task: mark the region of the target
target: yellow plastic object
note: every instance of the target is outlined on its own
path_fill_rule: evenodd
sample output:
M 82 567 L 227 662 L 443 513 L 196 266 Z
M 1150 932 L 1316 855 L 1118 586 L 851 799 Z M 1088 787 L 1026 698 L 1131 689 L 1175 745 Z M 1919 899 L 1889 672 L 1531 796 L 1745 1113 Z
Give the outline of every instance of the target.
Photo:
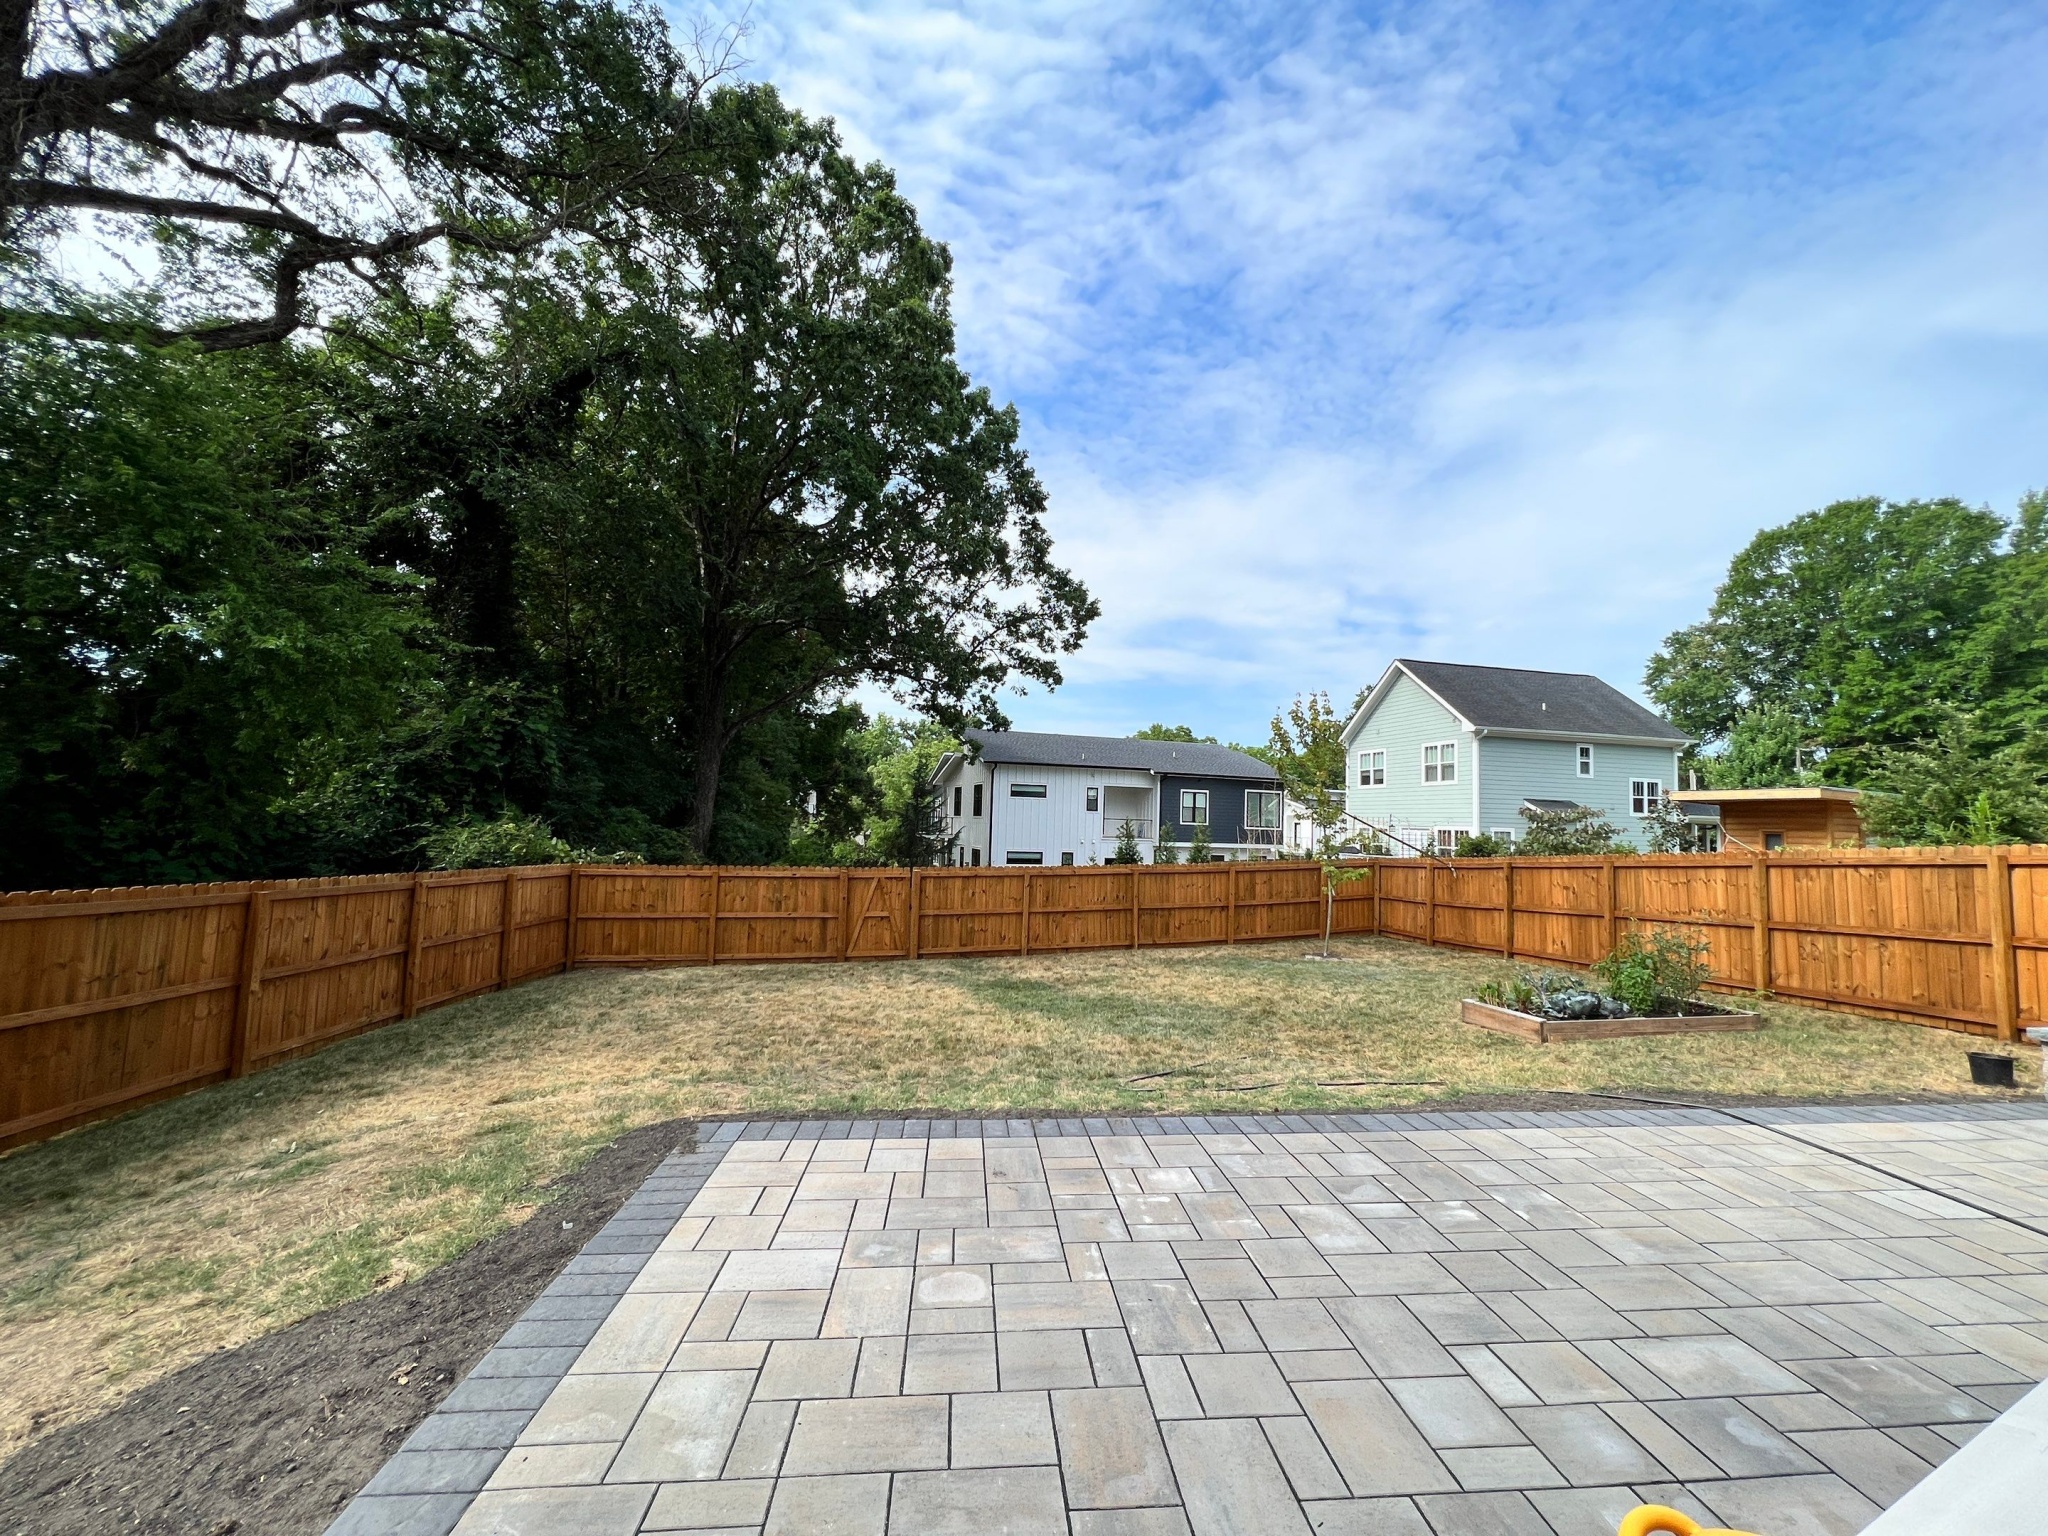
M 1755 1536 L 1755 1533 L 1738 1532 L 1730 1529 L 1705 1527 L 1679 1511 L 1665 1506 L 1645 1505 L 1637 1508 L 1625 1517 L 1619 1528 L 1618 1536 Z

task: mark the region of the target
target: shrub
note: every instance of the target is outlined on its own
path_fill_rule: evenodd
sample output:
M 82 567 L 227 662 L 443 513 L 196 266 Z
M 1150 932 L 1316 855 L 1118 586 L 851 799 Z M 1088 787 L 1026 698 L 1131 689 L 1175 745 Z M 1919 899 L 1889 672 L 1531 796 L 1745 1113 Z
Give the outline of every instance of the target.
M 1174 865 L 1180 862 L 1178 844 L 1170 827 L 1162 824 L 1155 842 L 1152 862 L 1156 865 Z
M 492 821 L 474 816 L 446 824 L 424 838 L 419 846 L 430 867 L 440 869 L 492 868 L 577 862 L 642 863 L 640 855 L 628 852 L 603 853 L 573 846 L 555 835 L 546 822 L 537 817 L 522 815 L 508 808 Z
M 1142 861 L 1134 822 L 1127 818 L 1121 822 L 1115 851 L 1108 862 L 1115 864 L 1136 864 Z
M 1676 1012 L 1695 1002 L 1704 983 L 1711 977 L 1707 943 L 1670 929 L 1647 934 L 1638 929 L 1625 933 L 1610 954 L 1592 968 L 1609 993 L 1624 1002 L 1636 1013 Z
M 1518 852 L 1527 856 L 1572 856 L 1627 851 L 1617 830 L 1591 807 L 1574 806 L 1566 810 L 1548 811 L 1525 809 L 1522 813 L 1527 829 L 1519 843 Z
M 1211 862 L 1212 849 L 1210 831 L 1207 823 L 1196 825 L 1190 845 L 1187 862 L 1191 864 Z
M 1457 858 L 1500 858 L 1510 856 L 1515 850 L 1513 843 L 1507 839 L 1488 834 L 1472 834 L 1460 833 L 1456 840 L 1453 856 Z

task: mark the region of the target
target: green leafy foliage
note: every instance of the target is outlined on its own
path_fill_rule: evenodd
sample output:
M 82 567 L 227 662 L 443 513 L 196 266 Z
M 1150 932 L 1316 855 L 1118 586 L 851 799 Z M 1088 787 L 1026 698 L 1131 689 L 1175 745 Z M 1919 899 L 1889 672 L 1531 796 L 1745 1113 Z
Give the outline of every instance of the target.
M 507 810 L 494 819 L 466 818 L 436 830 L 421 842 L 428 867 L 439 869 L 463 869 L 568 863 L 636 863 L 645 861 L 633 850 L 577 849 L 555 835 L 541 819 Z
M 1567 809 L 1553 811 L 1525 809 L 1523 815 L 1526 829 L 1515 850 L 1519 854 L 1530 857 L 1598 855 L 1628 851 L 1618 832 L 1595 808 L 1574 806 Z
M 1827 749 L 1828 781 L 1859 785 L 1874 771 L 1879 748 L 1933 738 L 1945 707 L 1973 711 L 1988 746 L 2010 745 L 2048 727 L 2048 502 L 2030 493 L 2011 521 L 1955 500 L 1892 502 L 1870 499 L 1837 502 L 1758 535 L 1736 556 L 1705 620 L 1671 635 L 1646 669 L 1648 689 L 1676 724 L 1728 752 L 1702 760 L 1715 788 L 1794 782 L 1793 747 L 1812 744 Z
M 1178 865 L 1181 861 L 1180 848 L 1172 827 L 1162 822 L 1155 839 L 1152 862 L 1156 865 Z
M 1197 825 L 1192 833 L 1187 860 L 1191 864 L 1206 864 L 1212 861 L 1212 845 L 1210 829 L 1206 822 Z
M 1508 857 L 1516 851 L 1513 841 L 1490 834 L 1478 834 L 1460 833 L 1456 840 L 1453 856 L 1459 858 L 1478 858 L 1487 859 Z
M 1128 818 L 1120 822 L 1115 852 L 1107 862 L 1121 865 L 1142 863 L 1142 855 L 1135 824 Z
M 1640 1015 L 1678 1012 L 1697 1001 L 1701 989 L 1712 976 L 1707 942 L 1674 930 L 1662 929 L 1649 933 L 1633 928 L 1622 935 L 1612 952 L 1591 968 L 1608 993 Z
M 1156 741 L 1207 744 L 1216 744 L 1217 738 L 1210 736 L 1198 736 L 1190 726 L 1182 725 L 1169 726 L 1156 722 L 1134 733 L 1132 739 Z
M 1884 843 L 1917 845 L 2032 843 L 2048 841 L 2048 773 L 2038 755 L 2040 738 L 2002 747 L 1990 745 L 1976 718 L 1962 710 L 1943 710 L 1935 733 L 1924 741 L 1881 749 L 1874 757 L 1861 810 L 1867 832 Z

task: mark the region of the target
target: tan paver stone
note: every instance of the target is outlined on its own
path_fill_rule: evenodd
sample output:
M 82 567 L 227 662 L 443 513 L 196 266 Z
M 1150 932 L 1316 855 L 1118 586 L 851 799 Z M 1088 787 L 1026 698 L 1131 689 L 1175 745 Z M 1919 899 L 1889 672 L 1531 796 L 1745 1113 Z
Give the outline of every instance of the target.
M 1618 1347 L 1683 1397 L 1795 1392 L 1802 1386 L 1800 1379 L 1740 1340 L 1726 1335 L 1693 1338 L 1621 1340 Z
M 696 1293 L 646 1293 L 624 1295 L 570 1368 L 572 1374 L 590 1374 L 659 1371 L 665 1367 L 692 1322 L 703 1297 Z
M 903 1392 L 909 1394 L 994 1392 L 997 1387 L 996 1336 L 983 1333 L 979 1334 L 917 1336 L 908 1341 L 903 1377 Z
M 567 1486 L 601 1483 L 619 1444 L 615 1443 L 519 1446 L 511 1449 L 484 1486 L 492 1489 Z
M 656 1490 L 652 1484 L 636 1486 L 609 1486 L 487 1491 L 479 1494 L 454 1529 L 459 1536 L 558 1536 L 570 1530 L 581 1536 L 633 1536 Z
M 1109 1282 L 1055 1282 L 994 1286 L 997 1332 L 1121 1326 L 1122 1318 Z
M 905 1473 L 895 1479 L 889 1526 L 890 1536 L 1067 1536 L 1068 1526 L 1058 1470 L 1049 1466 Z
M 1078 1329 L 996 1334 L 1001 1389 L 1005 1391 L 1087 1387 L 1094 1384 L 1093 1370 L 1086 1347 L 1085 1336 Z
M 645 1531 L 708 1530 L 759 1526 L 766 1517 L 774 1484 L 767 1479 L 705 1483 L 666 1484 L 658 1491 L 642 1526 Z
M 1183 1270 L 1197 1297 L 1205 1300 L 1271 1298 L 1273 1292 L 1255 1266 L 1246 1258 L 1218 1260 L 1188 1260 L 1183 1262 Z
M 1134 1349 L 1138 1355 L 1213 1352 L 1222 1348 L 1202 1306 L 1188 1283 L 1180 1279 L 1133 1279 L 1114 1282 L 1114 1294 Z
M 1005 1262 L 1062 1262 L 1065 1256 L 1061 1235 L 1055 1226 L 1037 1225 L 991 1229 L 978 1223 L 954 1232 L 951 1254 L 939 1259 L 919 1258 L 919 1264 L 934 1263 L 965 1265 Z
M 1182 1359 L 1207 1417 L 1288 1416 L 1301 1412 L 1292 1392 L 1268 1354 L 1190 1354 Z
M 1496 1406 L 1474 1382 L 1463 1376 L 1389 1379 L 1387 1388 L 1428 1443 L 1437 1449 L 1503 1446 L 1526 1443 L 1527 1438 L 1514 1422 Z
M 1903 1496 L 1932 1469 L 1932 1465 L 1891 1436 L 1874 1429 L 1841 1429 L 1793 1433 L 1789 1438 L 1879 1507 L 1887 1507 Z
M 1303 1508 L 1318 1536 L 1431 1536 L 1430 1527 L 1413 1501 L 1406 1498 L 1376 1498 L 1378 1499 L 1318 1501 Z
M 860 1341 L 860 1354 L 852 1395 L 859 1397 L 900 1395 L 907 1339 L 900 1336 L 871 1336 Z
M 838 1254 L 830 1249 L 740 1251 L 729 1255 L 712 1287 L 716 1291 L 808 1291 L 829 1289 L 838 1271 Z
M 607 1476 L 614 1483 L 718 1478 L 734 1434 L 741 1419 L 754 1378 L 752 1372 L 690 1372 L 665 1375 L 649 1397 Z
M 1736 1401 L 1724 1398 L 1665 1402 L 1651 1405 L 1653 1411 L 1720 1467 L 1730 1477 L 1774 1476 L 1823 1470 L 1818 1462 Z
M 1460 1487 L 1469 1492 L 1503 1491 L 1565 1485 L 1568 1480 L 1532 1445 L 1469 1449 L 1447 1449 L 1439 1453 L 1458 1481 Z
M 993 1305 L 993 1291 L 990 1276 L 983 1266 L 931 1267 L 917 1271 L 914 1286 L 914 1304 L 919 1307 L 934 1308 L 974 1306 L 984 1307 Z
M 846 1476 L 787 1477 L 776 1483 L 763 1536 L 885 1536 L 891 1478 L 883 1474 Z
M 1332 1298 L 1322 1304 L 1372 1369 L 1381 1376 L 1455 1375 L 1458 1367 L 1449 1354 L 1398 1298 L 1387 1296 Z
M 535 1445 L 622 1441 L 660 1378 L 654 1373 L 640 1373 L 627 1375 L 564 1377 L 519 1435 L 518 1444 Z
M 1310 1299 L 1247 1301 L 1245 1310 L 1267 1349 L 1276 1352 L 1346 1349 L 1350 1347 L 1348 1336 L 1338 1327 L 1321 1301 Z
M 644 1292 L 692 1292 L 700 1294 L 708 1290 L 727 1255 L 724 1251 L 701 1252 L 697 1251 L 659 1252 L 652 1255 L 629 1289 L 629 1294 Z
M 993 1467 L 1056 1464 L 1057 1452 L 1048 1397 L 1045 1392 L 990 1392 L 955 1395 L 951 1408 L 951 1466 L 956 1467 Z
M 1204 1416 L 1202 1406 L 1181 1356 L 1175 1355 L 1140 1356 L 1139 1365 L 1155 1417 L 1161 1420 L 1177 1418 L 1196 1418 Z
M 1304 1416 L 1266 1418 L 1261 1421 L 1267 1437 L 1298 1499 L 1346 1498 L 1349 1491 L 1311 1424 Z
M 782 1340 L 771 1343 L 754 1395 L 755 1400 L 850 1396 L 859 1353 L 858 1339 L 818 1339 L 814 1340 Z
M 1385 1254 L 1333 1255 L 1328 1262 L 1357 1296 L 1408 1296 L 1437 1293 L 1457 1293 L 1464 1288 L 1435 1258 L 1423 1253 L 1391 1253 Z
M 700 1251 L 723 1250 L 739 1251 L 766 1250 L 772 1242 L 779 1224 L 779 1217 L 722 1215 L 713 1218 L 704 1234 L 697 1240 L 696 1249 Z
M 735 1370 L 756 1369 L 765 1362 L 770 1345 L 768 1341 L 751 1340 L 720 1342 L 686 1342 L 678 1347 L 667 1366 L 668 1371 L 703 1370 Z
M 1451 1490 L 1459 1484 L 1379 1381 L 1296 1382 L 1293 1390 L 1352 1491 L 1358 1497 Z
M 829 1293 L 825 1291 L 778 1290 L 748 1292 L 730 1331 L 731 1339 L 769 1339 L 812 1338 L 817 1336 Z
M 1090 1388 L 1050 1393 L 1069 1505 L 1078 1510 L 1172 1504 L 1179 1502 L 1167 1456 L 1143 1388 Z
M 1165 1426 L 1164 1431 L 1189 1522 L 1195 1536 L 1308 1536 L 1310 1528 L 1259 1425 L 1248 1419 L 1211 1421 L 1179 1421 Z
M 903 1333 L 907 1327 L 914 1270 L 907 1268 L 860 1268 L 839 1270 L 819 1331 L 822 1336 L 852 1338 Z
M 685 1335 L 686 1341 L 705 1342 L 726 1341 L 746 1299 L 745 1292 L 713 1292 L 705 1297 Z
M 750 1403 L 736 1434 L 723 1471 L 724 1478 L 772 1478 L 779 1469 L 797 1408 L 794 1399 Z
M 783 1465 L 786 1477 L 839 1473 L 934 1469 L 946 1466 L 948 1453 L 948 1406 L 946 1398 L 902 1396 L 809 1401 L 801 1405 Z
M 1339 1350 L 1316 1350 L 1276 1352 L 1274 1359 L 1284 1377 L 1290 1381 L 1366 1378 L 1374 1374 L 1355 1350 L 1346 1348 Z
M 1663 1464 L 1598 1405 L 1563 1405 L 1513 1409 L 1508 1416 L 1571 1484 L 1587 1486 L 1643 1482 L 1684 1474 Z
M 1177 1507 L 1070 1512 L 1072 1536 L 1192 1536 L 1184 1512 Z
M 1820 1475 L 1695 1484 L 1691 1489 L 1719 1519 L 1740 1528 L 1769 1531 L 1772 1536 L 1853 1536 L 1880 1513 L 1879 1508 L 1833 1475 Z

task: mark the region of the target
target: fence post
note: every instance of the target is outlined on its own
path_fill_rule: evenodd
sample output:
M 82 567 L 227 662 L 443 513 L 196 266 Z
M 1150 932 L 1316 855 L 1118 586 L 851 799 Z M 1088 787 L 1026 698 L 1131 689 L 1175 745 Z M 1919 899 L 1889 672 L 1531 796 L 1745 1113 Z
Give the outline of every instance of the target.
M 914 960 L 919 958 L 920 939 L 921 935 L 920 874 L 919 868 L 913 865 L 909 872 L 907 904 L 908 910 L 908 958 Z
M 1990 892 L 1994 1019 L 1998 1040 L 2010 1042 L 2019 1038 L 2017 986 L 2013 937 L 2014 923 L 2010 855 L 2006 848 L 1994 848 L 1987 859 Z
M 1617 879 L 1617 864 L 1613 858 L 1603 860 L 1602 870 L 1605 953 L 1611 955 L 1618 941 L 1619 920 L 1616 885 Z
M 842 865 L 839 871 L 839 958 L 843 962 L 849 958 L 851 941 L 850 876 L 847 867 Z
M 1514 930 L 1515 926 L 1514 887 L 1515 870 L 1512 859 L 1505 859 L 1502 866 L 1503 882 L 1503 930 L 1502 952 L 1504 959 L 1512 960 L 1514 953 Z
M 1753 892 L 1754 991 L 1760 995 L 1768 994 L 1771 988 L 1770 895 L 1769 871 L 1767 857 L 1759 851 L 1751 857 Z
M 1141 921 L 1140 873 L 1142 865 L 1133 864 L 1130 868 L 1131 890 L 1131 915 L 1132 925 L 1131 948 L 1135 950 L 1140 947 Z
M 408 918 L 408 939 L 403 984 L 402 1018 L 410 1019 L 419 1012 L 419 972 L 424 930 L 424 912 L 428 881 L 427 871 L 419 871 L 414 874 Z
M 507 871 L 503 896 L 499 990 L 505 990 L 511 986 L 513 977 L 513 948 L 515 933 L 519 871 L 514 868 Z
M 721 872 L 719 866 L 712 867 L 709 903 L 707 945 L 707 964 L 716 965 L 718 925 L 721 899 Z
M 261 990 L 264 952 L 267 946 L 269 890 L 259 887 L 251 890 L 246 904 L 240 961 L 240 977 L 228 1049 L 228 1076 L 236 1079 L 246 1073 L 253 1011 Z
M 563 969 L 565 973 L 574 967 L 580 934 L 582 870 L 580 864 L 569 867 L 566 906 L 566 920 Z

